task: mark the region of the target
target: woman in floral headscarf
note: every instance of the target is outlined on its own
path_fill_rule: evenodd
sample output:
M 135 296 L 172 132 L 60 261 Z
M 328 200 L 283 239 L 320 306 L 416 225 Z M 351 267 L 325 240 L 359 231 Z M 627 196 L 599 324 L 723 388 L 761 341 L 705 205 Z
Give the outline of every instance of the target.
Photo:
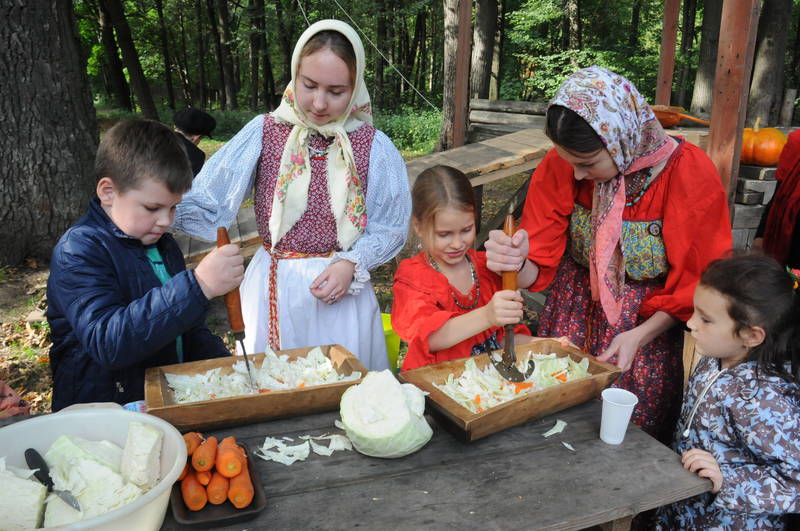
M 548 109 L 546 132 L 555 145 L 533 174 L 518 232 L 512 239 L 495 230 L 486 245 L 489 268 L 499 271 L 521 268 L 520 277 L 533 280 L 532 292 L 551 287 L 537 333 L 541 337 L 564 336 L 601 360 L 614 363 L 624 371 L 615 385 L 630 390 L 640 398 L 632 421 L 664 442 L 669 440 L 681 401 L 682 367 L 682 327 L 677 325 L 691 316 L 693 290 L 705 265 L 731 247 L 731 234 L 726 197 L 717 171 L 705 153 L 693 145 L 666 135 L 644 98 L 628 80 L 597 65 L 575 73 L 562 84 Z M 525 259 L 518 245 L 527 237 L 531 249 Z
M 175 228 L 212 240 L 218 227 L 231 225 L 247 192 L 254 189 L 256 222 L 263 244 L 248 267 L 240 289 L 246 333 L 245 347 L 249 353 L 339 343 L 355 354 L 372 371 L 389 367 L 378 304 L 371 286 L 369 271 L 392 258 L 403 247 L 408 229 L 410 198 L 405 163 L 390 139 L 373 127 L 369 95 L 364 84 L 364 49 L 358 34 L 342 21 L 324 20 L 311 25 L 298 39 L 292 60 L 292 79 L 284 92 L 282 103 L 274 112 L 256 117 L 207 162 L 177 209 Z

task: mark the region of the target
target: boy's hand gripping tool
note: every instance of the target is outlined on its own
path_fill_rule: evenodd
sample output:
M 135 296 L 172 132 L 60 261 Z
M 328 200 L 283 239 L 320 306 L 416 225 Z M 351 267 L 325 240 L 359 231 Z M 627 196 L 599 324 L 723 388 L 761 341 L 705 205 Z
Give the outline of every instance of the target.
M 229 321 L 234 338 L 238 341 L 243 355 L 251 388 L 254 393 L 258 393 L 258 388 L 254 382 L 248 357 L 243 342 L 245 335 L 245 330 L 241 307 L 241 300 L 238 287 L 224 295 L 225 304 Z M 217 230 L 217 247 L 221 247 L 230 243 L 227 229 L 220 226 Z

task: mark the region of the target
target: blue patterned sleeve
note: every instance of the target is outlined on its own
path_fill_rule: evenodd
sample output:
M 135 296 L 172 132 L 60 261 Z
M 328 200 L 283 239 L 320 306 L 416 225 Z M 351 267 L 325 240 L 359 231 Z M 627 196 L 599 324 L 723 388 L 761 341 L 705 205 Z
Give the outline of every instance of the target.
M 736 512 L 778 514 L 800 512 L 800 409 L 796 400 L 782 394 L 780 387 L 766 386 L 752 396 L 742 393 L 733 394 L 729 407 L 730 415 L 742 447 L 738 453 L 720 465 L 723 477 L 723 485 L 714 502 L 716 506 Z
M 377 131 L 372 144 L 370 155 L 369 178 L 366 197 L 367 217 L 367 225 L 365 231 L 348 252 L 337 252 L 338 259 L 346 259 L 356 264 L 355 280 L 362 283 L 370 279 L 369 271 L 393 258 L 402 248 L 407 238 L 411 204 L 407 171 L 404 160 L 392 142 L 384 133 Z
M 246 124 L 242 129 L 205 163 L 201 171 L 194 179 L 191 190 L 185 194 L 177 209 L 173 229 L 211 241 L 216 240 L 216 227 L 229 227 L 233 222 L 246 195 L 253 187 L 255 173 L 261 153 L 264 116 L 259 115 Z

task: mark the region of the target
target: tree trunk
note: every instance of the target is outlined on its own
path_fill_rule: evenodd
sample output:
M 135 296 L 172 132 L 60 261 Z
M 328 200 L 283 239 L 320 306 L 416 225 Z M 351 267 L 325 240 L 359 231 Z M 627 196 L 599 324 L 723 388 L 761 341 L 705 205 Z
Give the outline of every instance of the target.
M 497 28 L 497 0 L 475 0 L 475 25 L 473 29 L 473 42 L 471 62 L 470 89 L 470 99 L 477 98 L 487 98 L 489 93 L 489 85 L 491 77 L 492 62 L 494 50 L 494 41 Z
M 250 107 L 253 112 L 257 111 L 259 104 L 258 98 L 259 92 L 259 72 L 260 56 L 262 48 L 263 33 L 262 29 L 263 23 L 263 0 L 250 0 L 249 6 L 252 28 L 249 33 L 249 50 L 250 72 Z
M 692 54 L 695 32 L 695 28 L 697 5 L 697 0 L 685 0 L 683 4 L 683 26 L 681 36 L 680 54 L 682 62 L 680 73 L 679 87 L 677 97 L 677 105 L 685 108 L 686 91 L 690 66 L 690 57 Z
M 715 74 L 723 0 L 704 0 L 703 19 L 701 34 L 700 53 L 691 104 L 691 113 L 697 116 L 705 118 L 710 117 L 713 89 L 713 83 Z
M 206 49 L 205 44 L 205 26 L 203 23 L 204 18 L 202 12 L 202 0 L 195 0 L 195 14 L 197 26 L 197 39 L 198 69 L 198 90 L 201 106 L 207 108 L 209 100 L 207 89 L 205 62 Z
M 217 87 L 223 87 L 225 82 L 224 62 L 223 55 L 224 55 L 221 38 L 218 28 L 216 10 L 214 6 L 214 0 L 207 0 L 207 8 L 209 13 L 209 17 L 211 32 L 215 45 L 219 75 Z M 226 91 L 217 89 L 221 108 L 227 108 L 227 104 Z
M 376 110 L 383 108 L 384 78 L 384 59 L 380 54 L 376 54 L 374 70 L 375 72 L 375 88 L 372 95 L 374 105 Z M 375 0 L 373 4 L 374 6 L 376 18 L 376 42 L 383 46 L 386 42 L 386 23 L 385 0 Z
M 444 42 L 443 65 L 443 114 L 442 127 L 435 151 L 447 150 L 453 143 L 453 129 L 455 110 L 455 77 L 458 36 L 458 2 L 467 0 L 443 0 L 444 14 Z
M 410 66 L 408 72 L 409 83 L 413 83 L 417 90 L 421 89 L 420 84 L 415 82 L 415 71 L 418 77 L 421 65 L 424 61 L 425 39 L 427 23 L 427 9 L 420 9 L 415 16 L 414 35 L 411 47 L 410 58 Z M 412 104 L 416 104 L 417 100 L 417 95 L 415 90 L 411 89 L 411 100 Z
M 185 14 L 181 8 L 178 15 L 181 42 L 180 53 L 176 54 L 176 59 L 181 87 L 182 97 L 186 106 L 194 106 L 194 96 L 192 92 L 191 81 L 189 74 L 186 31 Z
M 500 84 L 502 72 L 502 56 L 504 36 L 504 22 L 505 4 L 504 0 L 497 0 L 497 13 L 496 32 L 494 42 L 490 81 L 488 98 L 495 100 L 499 99 Z
M 163 8 L 163 0 L 155 0 L 156 8 L 159 21 L 160 37 L 162 48 L 162 52 L 164 67 L 165 84 L 167 92 L 168 104 L 171 109 L 175 110 L 175 99 L 171 73 L 172 67 L 172 62 L 170 54 L 167 30 L 164 19 Z
M 285 15 L 282 0 L 275 0 L 276 16 L 278 24 L 278 33 L 283 59 L 283 74 L 281 80 L 281 84 L 284 88 L 291 79 L 291 62 L 294 44 L 294 31 L 293 33 L 295 14 L 295 1 L 289 0 Z
M 751 126 L 758 117 L 764 126 L 777 123 L 782 104 L 784 71 L 784 60 L 788 36 L 787 21 L 791 20 L 792 0 L 764 0 L 760 17 L 749 97 L 746 125 Z
M 97 139 L 96 118 L 86 76 L 86 63 L 79 44 L 72 4 L 70 0 L 39 1 L 16 0 L 2 2 L 3 21 L 0 26 L 0 55 L 0 145 L 0 263 L 17 264 L 29 256 L 48 260 L 55 243 L 65 230 L 83 214 L 94 189 L 93 168 Z
M 225 93 L 226 105 L 226 109 L 233 110 L 238 108 L 237 99 L 237 82 L 234 73 L 234 60 L 232 52 L 232 38 L 230 26 L 230 18 L 226 0 L 216 0 L 218 20 L 218 29 L 221 40 L 221 60 L 223 72 L 223 84 Z
M 628 45 L 631 49 L 635 50 L 639 48 L 639 30 L 641 9 L 643 0 L 634 0 L 632 7 L 631 18 L 629 33 Z
M 98 10 L 98 19 L 101 33 L 101 37 L 107 68 L 107 77 L 114 105 L 132 112 L 132 103 L 130 97 L 130 90 L 124 75 L 122 62 L 119 57 L 114 31 L 107 12 L 101 1 Z
M 117 41 L 121 49 L 124 62 L 128 71 L 132 86 L 140 107 L 145 118 L 158 120 L 159 118 L 154 101 L 140 62 L 138 54 L 131 36 L 129 25 L 125 16 L 121 0 L 102 0 L 109 14 L 117 36 Z
M 568 27 L 569 29 L 567 43 L 569 48 L 574 50 L 582 48 L 581 24 L 580 19 L 580 5 L 579 0 L 565 0 L 565 5 Z

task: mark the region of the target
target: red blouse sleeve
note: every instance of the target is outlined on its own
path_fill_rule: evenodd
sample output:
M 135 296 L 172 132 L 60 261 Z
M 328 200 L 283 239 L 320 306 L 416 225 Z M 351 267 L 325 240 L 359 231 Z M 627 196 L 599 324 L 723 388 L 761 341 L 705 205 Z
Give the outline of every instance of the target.
M 669 268 L 664 288 L 652 292 L 643 303 L 639 313 L 646 318 L 658 311 L 663 311 L 682 321 L 687 321 L 692 315 L 694 289 L 703 271 L 710 261 L 720 257 L 732 247 L 731 227 L 726 195 L 722 186 L 720 177 L 710 158 L 696 146 L 685 142 L 682 153 L 672 169 L 663 212 L 663 236 Z
M 528 231 L 530 242 L 529 258 L 539 266 L 539 277 L 528 289 L 532 291 L 540 291 L 546 288 L 552 281 L 566 248 L 568 234 L 569 218 L 573 210 L 576 193 L 576 183 L 571 165 L 559 157 L 553 149 L 544 158 L 532 175 L 519 227 Z

